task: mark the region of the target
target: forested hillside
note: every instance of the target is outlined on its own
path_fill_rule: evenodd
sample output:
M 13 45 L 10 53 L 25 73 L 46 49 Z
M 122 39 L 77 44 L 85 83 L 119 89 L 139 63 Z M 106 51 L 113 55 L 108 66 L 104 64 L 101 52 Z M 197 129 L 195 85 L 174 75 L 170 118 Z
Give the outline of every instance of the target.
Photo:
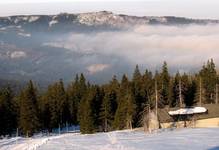
M 168 107 L 189 106 L 213 103 L 218 103 L 218 76 L 216 71 L 216 67 L 212 59 L 207 61 L 200 70 L 200 71 L 195 74 L 181 74 L 178 72 L 174 75 L 170 75 L 168 71 L 168 67 L 166 62 L 163 63 L 162 69 L 153 73 L 150 70 L 140 71 L 137 64 L 131 79 L 130 79 L 124 74 L 120 82 L 117 79 L 115 75 L 110 82 L 102 85 L 97 85 L 89 83 L 83 74 L 77 75 L 71 83 L 65 85 L 61 79 L 58 81 L 48 86 L 47 90 L 43 92 L 36 86 L 38 84 L 31 81 L 18 93 L 13 91 L 10 85 L 1 89 L 0 94 L 0 135 L 5 135 L 15 133 L 17 129 L 25 136 L 30 136 L 40 131 L 47 131 L 51 132 L 53 128 L 63 127 L 67 125 L 80 125 L 81 133 L 92 133 L 100 131 L 109 131 L 121 129 L 124 129 L 141 126 L 141 118 L 144 108 L 149 105 L 153 109 L 155 105 L 155 83 L 157 83 L 158 97 L 158 107 L 161 108 Z M 181 89 L 182 97 L 182 104 L 180 104 L 179 89 Z

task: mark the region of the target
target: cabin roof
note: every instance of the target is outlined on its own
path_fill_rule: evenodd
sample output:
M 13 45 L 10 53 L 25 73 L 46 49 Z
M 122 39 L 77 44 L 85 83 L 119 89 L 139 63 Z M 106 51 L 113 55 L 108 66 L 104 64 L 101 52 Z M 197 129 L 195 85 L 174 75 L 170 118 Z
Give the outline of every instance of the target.
M 200 119 L 215 118 L 219 117 L 219 104 L 203 104 L 202 108 L 203 107 L 204 107 L 208 110 L 207 113 L 204 113 L 196 116 L 196 119 Z M 173 122 L 174 121 L 172 117 L 168 114 L 169 111 L 173 111 L 178 109 L 180 108 L 162 108 L 164 109 L 159 109 L 158 112 L 158 116 L 161 123 L 169 122 Z

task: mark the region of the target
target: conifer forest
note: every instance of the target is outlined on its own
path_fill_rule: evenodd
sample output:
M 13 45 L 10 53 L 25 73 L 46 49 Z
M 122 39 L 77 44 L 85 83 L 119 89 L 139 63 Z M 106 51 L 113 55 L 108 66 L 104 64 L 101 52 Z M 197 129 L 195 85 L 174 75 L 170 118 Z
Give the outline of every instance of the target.
M 29 81 L 21 90 L 15 91 L 11 84 L 0 88 L 0 135 L 13 135 L 18 130 L 21 135 L 25 136 L 29 136 L 42 131 L 51 133 L 53 129 L 65 127 L 67 125 L 79 125 L 81 133 L 86 134 L 133 128 L 142 126 L 141 121 L 142 112 L 147 105 L 153 110 L 155 106 L 155 85 L 158 92 L 158 108 L 165 108 L 180 107 L 179 88 L 180 83 L 182 95 L 182 105 L 187 107 L 199 105 L 200 97 L 200 92 L 202 95 L 202 104 L 218 103 L 218 77 L 216 67 L 212 58 L 202 66 L 198 72 L 190 74 L 178 72 L 174 74 L 169 72 L 167 63 L 164 62 L 161 70 L 154 71 L 148 70 L 140 70 L 137 64 L 131 79 L 125 73 L 119 81 L 116 75 L 107 83 L 99 85 L 90 83 L 83 74 L 76 75 L 71 83 L 64 84 L 62 79 L 54 83 L 49 85 L 47 89 L 41 90 L 34 81 Z

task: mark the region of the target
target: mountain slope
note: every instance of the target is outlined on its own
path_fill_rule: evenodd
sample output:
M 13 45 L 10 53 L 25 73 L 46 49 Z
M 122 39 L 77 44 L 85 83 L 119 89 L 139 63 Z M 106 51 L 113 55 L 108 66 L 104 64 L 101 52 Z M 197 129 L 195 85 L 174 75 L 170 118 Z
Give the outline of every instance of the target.
M 105 11 L 97 12 L 75 14 L 70 14 L 64 13 L 56 15 L 41 15 L 19 16 L 0 17 L 0 78 L 4 79 L 27 80 L 32 79 L 45 82 L 57 80 L 60 78 L 71 80 L 76 73 L 85 73 L 90 80 L 100 82 L 107 81 L 114 73 L 119 76 L 123 73 L 131 74 L 135 65 L 143 58 L 146 62 L 139 64 L 148 64 L 156 60 L 161 61 L 166 60 L 169 53 L 163 56 L 162 59 L 158 59 L 159 51 L 156 49 L 160 49 L 164 46 L 162 53 L 168 53 L 164 50 L 174 49 L 175 50 L 190 44 L 194 37 L 198 35 L 203 36 L 204 41 L 210 41 L 217 43 L 212 40 L 205 39 L 207 34 L 215 35 L 217 31 L 218 20 L 205 20 L 191 19 L 179 17 L 160 17 L 146 16 L 142 17 L 123 15 Z M 182 46 L 179 44 L 175 46 L 167 45 L 169 43 L 173 43 L 179 38 L 184 38 L 180 41 L 188 42 Z M 199 43 L 206 43 L 202 41 L 197 41 L 197 47 L 201 47 Z M 217 28 L 210 32 L 208 26 Z M 158 52 L 154 54 L 150 53 L 151 49 Z M 198 26 L 198 30 L 189 29 Z M 162 42 L 167 39 L 172 41 Z M 185 49 L 190 50 L 190 47 L 185 47 Z

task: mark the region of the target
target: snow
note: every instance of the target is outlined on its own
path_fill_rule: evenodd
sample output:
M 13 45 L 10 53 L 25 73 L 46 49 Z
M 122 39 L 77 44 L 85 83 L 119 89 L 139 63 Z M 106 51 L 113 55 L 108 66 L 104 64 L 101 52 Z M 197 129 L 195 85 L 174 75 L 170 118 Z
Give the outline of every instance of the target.
M 29 33 L 23 33 L 19 32 L 18 35 L 25 37 L 31 37 L 31 34 Z
M 37 21 L 40 17 L 38 16 L 31 16 L 30 15 L 29 22 L 33 22 Z
M 98 25 L 110 25 L 116 27 L 128 27 L 134 25 L 145 25 L 155 20 L 158 22 L 163 23 L 167 23 L 168 21 L 166 17 L 139 17 L 127 16 L 111 13 L 113 12 L 105 11 L 100 11 L 100 12 L 82 13 L 77 16 L 77 19 L 80 24 L 84 24 L 89 26 Z
M 10 57 L 10 58 L 14 59 L 15 58 L 21 58 L 26 57 L 27 54 L 23 51 L 16 51 L 12 52 L 10 55 L 9 53 Z
M 5 27 L 1 27 L 3 28 L 0 28 L 0 30 L 3 30 L 1 31 L 8 29 Z
M 168 113 L 171 115 L 181 115 L 192 114 L 199 113 L 203 113 L 207 112 L 207 109 L 204 107 L 195 107 L 193 108 L 182 108 L 175 111 L 169 111 Z
M 57 136 L 44 137 L 26 138 L 17 138 L 17 145 L 16 142 L 16 138 L 0 140 L 0 150 L 4 150 L 8 149 L 13 150 L 30 150 L 34 149 L 39 150 L 58 150 L 62 149 L 71 150 L 147 150 L 195 150 L 214 150 L 219 149 L 219 128 L 186 128 L 182 129 L 164 129 L 150 134 L 146 134 L 142 131 L 132 131 L 128 130 L 122 131 L 118 131 L 106 133 L 100 133 L 89 135 L 82 135 L 78 133 L 68 133 Z
M 0 27 L 0 31 L 3 31 L 13 29 L 21 29 L 21 26 L 3 26 L 5 27 Z
M 15 24 L 19 23 L 21 21 L 27 21 L 28 20 L 28 16 L 20 16 L 16 17 L 16 19 L 14 21 Z
M 122 17 L 118 15 L 113 14 L 112 12 L 106 11 L 102 11 L 100 12 L 84 13 L 79 14 L 77 17 L 78 20 L 80 24 L 84 24 L 89 26 L 96 25 L 102 25 L 106 24 L 113 25 L 119 24 L 124 21 Z
M 22 137 L 7 139 L 0 140 L 0 150 L 35 150 L 42 145 L 47 143 L 50 139 L 51 140 L 58 138 L 62 138 L 66 135 L 61 135 L 57 136 L 43 137 L 27 138 L 20 138 Z
M 51 27 L 53 25 L 58 23 L 58 21 L 57 20 L 53 20 L 49 22 L 49 27 Z

